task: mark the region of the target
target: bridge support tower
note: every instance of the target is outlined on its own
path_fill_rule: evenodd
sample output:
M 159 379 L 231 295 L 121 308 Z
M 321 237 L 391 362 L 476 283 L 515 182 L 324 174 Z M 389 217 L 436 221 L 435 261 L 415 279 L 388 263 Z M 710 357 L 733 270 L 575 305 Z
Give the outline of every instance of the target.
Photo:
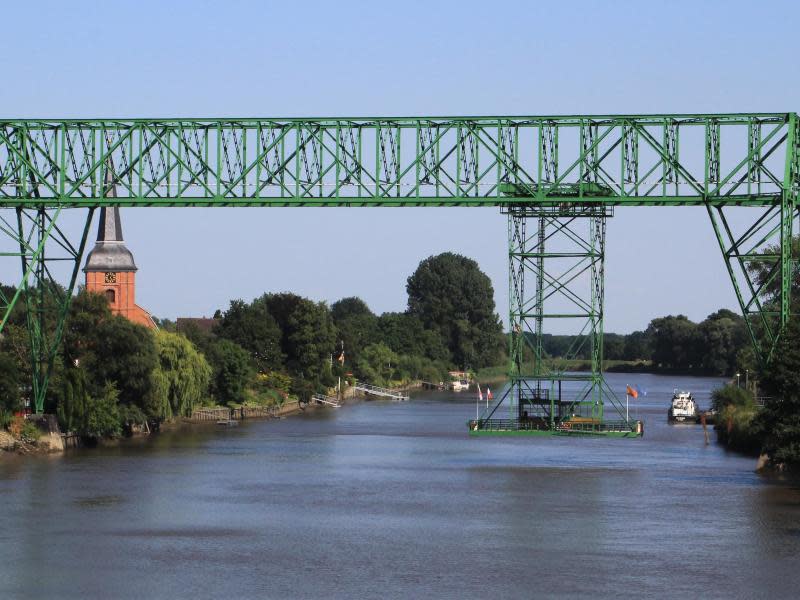
M 508 216 L 509 266 L 510 382 L 507 392 L 470 426 L 474 433 L 556 433 L 636 435 L 638 424 L 631 419 L 603 378 L 604 271 L 606 219 L 614 214 L 611 206 L 567 204 L 560 206 L 542 207 L 529 204 L 514 204 L 502 209 Z M 544 348 L 544 332 L 555 329 L 573 334 L 572 342 L 559 358 L 549 357 Z M 589 363 L 589 371 L 576 371 L 576 362 Z

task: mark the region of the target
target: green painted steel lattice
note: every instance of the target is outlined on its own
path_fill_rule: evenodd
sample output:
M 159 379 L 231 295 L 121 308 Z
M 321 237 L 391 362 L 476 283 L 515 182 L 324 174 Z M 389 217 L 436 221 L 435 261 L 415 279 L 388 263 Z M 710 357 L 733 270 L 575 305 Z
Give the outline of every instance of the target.
M 601 212 L 613 206 L 705 206 L 709 215 L 758 355 L 766 361 L 790 315 L 790 281 L 797 264 L 790 241 L 796 226 L 800 188 L 800 121 L 795 113 L 757 113 L 749 114 L 718 114 L 276 119 L 0 119 L 0 182 L 1 234 L 10 245 L 0 256 L 20 261 L 22 273 L 16 294 L 0 294 L 0 333 L 19 298 L 25 297 L 31 341 L 35 404 L 40 411 L 83 250 L 93 208 L 105 206 L 497 206 L 507 209 L 511 222 L 534 218 L 538 227 L 558 229 L 578 211 L 593 213 L 583 217 L 595 233 L 581 233 L 585 240 L 595 239 Z M 592 332 L 593 391 L 601 381 L 602 344 L 595 339 L 602 330 L 602 263 L 599 259 L 597 281 Z M 72 241 L 56 225 L 63 209 L 90 208 L 82 234 Z M 53 284 L 52 260 L 72 261 L 63 294 Z M 534 357 L 546 315 L 531 318 Z M 511 372 L 521 382 L 554 376 L 540 372 L 523 373 L 518 363 Z M 751 268 L 756 261 L 767 265 L 769 282 L 755 282 Z M 744 228 L 728 214 L 745 208 L 755 214 Z M 539 305 L 544 279 L 533 287 L 534 305 Z M 766 289 L 778 289 L 777 299 L 765 296 Z M 512 357 L 523 342 L 512 340 Z M 536 266 L 537 256 L 520 259 Z M 517 267 L 511 252 L 511 272 Z

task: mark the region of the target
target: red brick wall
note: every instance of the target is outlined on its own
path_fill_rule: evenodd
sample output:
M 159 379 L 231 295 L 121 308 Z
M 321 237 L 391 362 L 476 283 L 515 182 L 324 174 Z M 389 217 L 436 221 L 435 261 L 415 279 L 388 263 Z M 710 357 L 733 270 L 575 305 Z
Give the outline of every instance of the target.
M 115 293 L 115 300 L 110 305 L 112 313 L 123 316 L 136 323 L 149 327 L 155 327 L 149 313 L 135 304 L 135 272 L 116 272 L 116 283 L 105 283 L 106 272 L 86 272 L 86 287 L 88 291 L 103 294 L 112 289 Z

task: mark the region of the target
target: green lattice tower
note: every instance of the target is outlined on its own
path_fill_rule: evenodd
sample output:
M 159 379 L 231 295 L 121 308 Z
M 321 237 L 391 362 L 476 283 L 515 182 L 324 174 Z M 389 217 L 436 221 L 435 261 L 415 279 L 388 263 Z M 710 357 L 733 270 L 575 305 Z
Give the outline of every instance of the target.
M 617 398 L 604 382 L 602 369 L 603 351 L 604 272 L 606 220 L 612 213 L 610 207 L 591 207 L 533 208 L 524 204 L 507 207 L 509 236 L 510 358 L 510 385 L 508 393 L 482 415 L 482 419 L 496 418 L 501 405 L 505 407 L 509 421 L 526 421 L 536 428 L 559 429 L 563 422 L 580 417 L 599 424 L 603 422 L 607 405 L 611 405 L 614 421 L 627 419 Z M 543 347 L 543 336 L 547 330 L 562 330 L 569 325 L 574 336 L 572 344 L 563 357 L 546 357 Z M 591 368 L 589 372 L 571 372 L 572 360 L 588 357 Z

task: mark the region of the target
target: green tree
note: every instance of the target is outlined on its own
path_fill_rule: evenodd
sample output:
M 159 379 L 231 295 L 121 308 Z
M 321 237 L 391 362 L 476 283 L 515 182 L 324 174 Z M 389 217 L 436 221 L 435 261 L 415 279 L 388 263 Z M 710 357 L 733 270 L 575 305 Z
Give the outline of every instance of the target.
M 146 411 L 152 387 L 151 374 L 158 365 L 158 357 L 153 335 L 147 328 L 136 324 L 121 316 L 112 316 L 99 322 L 93 333 L 87 336 L 87 343 L 92 349 L 79 364 L 87 369 L 89 382 L 93 384 L 91 395 L 98 399 L 102 394 L 98 387 L 112 382 L 117 390 L 120 404 L 137 406 Z M 149 414 L 150 417 L 158 418 L 158 414 Z
M 389 383 L 398 365 L 398 355 L 392 351 L 389 347 L 381 343 L 368 345 L 363 351 L 356 366 L 356 375 L 361 379 L 375 385 L 385 385 Z
M 712 393 L 712 408 L 719 412 L 730 406 L 737 407 L 750 408 L 754 408 L 754 400 L 751 393 L 743 389 L 733 385 L 726 385 L 716 389 Z
M 652 340 L 652 360 L 659 367 L 670 369 L 690 370 L 700 366 L 700 345 L 701 338 L 696 324 L 683 315 L 671 316 L 653 319 L 648 328 L 647 333 Z
M 60 427 L 64 432 L 73 432 L 84 433 L 87 412 L 90 401 L 86 383 L 86 372 L 84 368 L 65 368 L 63 380 L 63 389 L 58 401 L 56 412 Z
M 98 330 L 103 322 L 108 321 L 112 316 L 107 299 L 102 295 L 81 289 L 71 302 L 68 317 L 65 323 L 62 348 L 64 360 L 68 365 L 80 364 L 81 360 L 97 352 Z
M 644 331 L 635 331 L 630 334 L 626 335 L 624 344 L 623 355 L 623 360 L 650 360 L 652 356 L 651 340 L 648 334 Z
M 159 318 L 155 316 L 152 316 L 153 322 L 155 323 L 159 330 L 171 332 L 173 333 L 177 331 L 177 327 L 176 322 L 171 320 L 167 318 Z
M 337 330 L 339 338 L 344 343 L 345 358 L 346 364 L 354 365 L 365 347 L 378 340 L 378 318 L 369 308 L 364 301 L 356 297 L 348 297 L 335 302 L 331 307 L 331 315 Z M 337 346 L 336 351 L 341 349 Z
M 437 330 L 425 328 L 419 317 L 406 313 L 387 312 L 382 314 L 378 319 L 378 338 L 393 351 L 399 354 L 423 356 L 432 360 L 450 362 L 450 352 L 440 334 Z
M 620 360 L 624 358 L 625 340 L 625 336 L 612 333 L 606 333 L 603 337 L 603 346 L 604 358 L 607 360 Z
M 2 426 L 9 416 L 21 408 L 21 398 L 19 372 L 12 356 L 4 352 L 0 352 L 0 426 Z
M 155 343 L 158 356 L 158 364 L 152 372 L 152 390 L 147 412 L 163 421 L 176 416 L 190 416 L 193 409 L 207 394 L 212 371 L 205 357 L 197 351 L 193 344 L 182 335 L 158 330 L 155 334 Z
M 248 304 L 241 300 L 232 300 L 229 309 L 225 312 L 215 330 L 216 335 L 226 338 L 236 343 L 249 352 L 258 371 L 264 373 L 270 370 L 280 369 L 285 361 L 281 348 L 281 331 L 276 321 L 270 313 L 263 297 Z
M 755 280 L 756 288 L 762 290 L 762 296 L 767 304 L 778 304 L 780 300 L 781 282 L 781 276 L 774 277 L 774 261 L 770 260 L 760 261 L 756 260 L 748 263 L 748 270 Z M 793 294 L 800 293 L 800 262 L 794 259 L 791 266 L 791 282 Z M 792 257 L 800 257 L 800 235 L 792 237 Z M 771 256 L 780 255 L 780 245 L 774 245 L 762 249 L 761 254 Z
M 58 402 L 56 413 L 62 430 L 77 433 L 85 438 L 94 439 L 119 435 L 122 421 L 118 401 L 118 393 L 114 384 L 110 381 L 99 387 L 96 395 L 89 394 L 86 370 L 78 367 L 66 367 L 62 382 L 63 389 Z
M 113 383 L 107 381 L 96 397 L 88 397 L 87 409 L 85 416 L 85 424 L 81 431 L 84 436 L 97 439 L 105 437 L 113 437 L 120 434 L 120 417 L 118 405 L 119 395 Z
M 785 465 L 793 469 L 800 469 L 800 319 L 795 318 L 791 321 L 774 351 L 771 362 L 764 370 L 761 383 L 763 390 L 769 397 L 756 419 L 756 424 L 762 433 L 764 439 L 763 450 L 768 456 L 773 465 Z
M 281 347 L 286 359 L 286 365 L 289 371 L 309 381 L 319 381 L 329 367 L 331 356 L 335 352 L 336 329 L 328 307 L 323 303 L 317 303 L 290 293 L 268 294 L 262 297 L 269 312 L 276 320 L 282 333 Z
M 704 370 L 711 373 L 721 375 L 729 375 L 735 372 L 738 365 L 737 356 L 744 346 L 749 342 L 746 327 L 743 318 L 727 309 L 721 309 L 707 317 L 698 327 L 698 333 L 702 350 L 700 359 Z
M 206 356 L 212 368 L 211 391 L 217 402 L 221 404 L 240 404 L 245 402 L 246 398 L 245 390 L 253 375 L 249 354 L 242 347 L 227 339 L 222 338 L 209 345 Z
M 424 326 L 439 333 L 450 351 L 452 361 L 459 365 L 468 365 L 476 368 L 496 364 L 502 355 L 502 327 L 498 316 L 495 311 L 494 292 L 490 280 L 479 268 L 475 261 L 457 254 L 445 253 L 424 259 L 407 281 L 408 303 L 408 312 L 419 318 Z

